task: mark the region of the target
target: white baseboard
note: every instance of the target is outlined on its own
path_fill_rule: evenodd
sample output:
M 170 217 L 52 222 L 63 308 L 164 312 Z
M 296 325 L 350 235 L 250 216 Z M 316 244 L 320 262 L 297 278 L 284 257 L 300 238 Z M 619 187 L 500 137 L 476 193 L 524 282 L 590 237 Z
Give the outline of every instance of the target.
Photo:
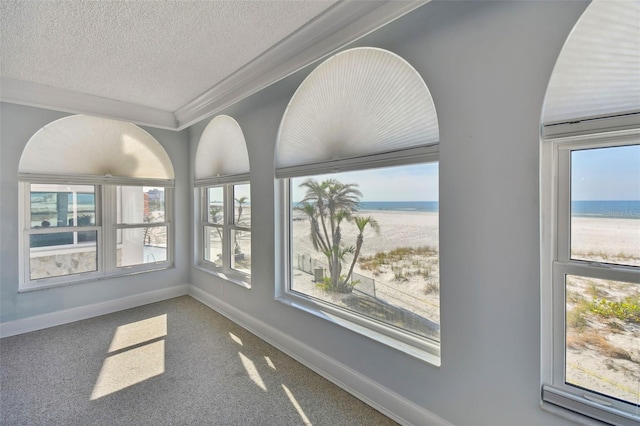
M 406 399 L 384 387 L 378 383 L 295 339 L 241 311 L 199 288 L 192 285 L 189 289 L 189 295 L 251 332 L 325 378 L 402 425 L 451 425 L 450 423 L 420 406 Z
M 172 287 L 134 295 L 122 298 L 74 308 L 2 323 L 0 323 L 0 338 L 11 336 L 69 323 L 144 305 L 188 294 L 189 284 L 185 284 Z

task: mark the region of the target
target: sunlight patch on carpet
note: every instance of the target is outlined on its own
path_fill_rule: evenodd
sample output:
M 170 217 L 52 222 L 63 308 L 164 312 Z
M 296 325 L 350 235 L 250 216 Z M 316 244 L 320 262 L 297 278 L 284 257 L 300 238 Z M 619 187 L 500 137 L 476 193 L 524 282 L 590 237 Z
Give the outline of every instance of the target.
M 231 339 L 237 343 L 242 346 L 243 344 L 242 340 L 237 336 L 230 332 L 229 333 Z
M 167 315 L 166 314 L 120 326 L 117 328 L 109 348 L 109 353 L 139 344 L 153 340 L 167 335 Z
M 312 424 L 311 422 L 302 409 L 302 408 L 292 393 L 286 385 L 282 384 L 281 385 L 282 387 L 292 404 L 297 411 L 301 418 L 305 426 L 311 426 Z
M 268 366 L 274 370 L 276 370 L 276 368 L 272 361 L 268 356 L 264 356 L 266 362 Z
M 104 361 L 89 400 L 95 400 L 122 390 L 164 373 L 165 369 L 165 338 L 167 334 L 167 314 L 147 319 L 120 326 L 116 330 L 108 350 L 109 355 Z
M 267 388 L 258 371 L 253 361 L 240 352 L 238 352 L 242 363 L 250 379 L 258 386 L 265 391 L 267 391 Z

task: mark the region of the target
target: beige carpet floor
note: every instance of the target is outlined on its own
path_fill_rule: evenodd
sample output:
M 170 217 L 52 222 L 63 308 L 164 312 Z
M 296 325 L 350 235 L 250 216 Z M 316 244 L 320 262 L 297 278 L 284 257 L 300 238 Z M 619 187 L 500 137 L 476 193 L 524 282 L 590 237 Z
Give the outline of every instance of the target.
M 184 296 L 154 304 L 0 340 L 0 425 L 356 425 L 392 425 L 396 423 L 265 342 L 188 296 Z

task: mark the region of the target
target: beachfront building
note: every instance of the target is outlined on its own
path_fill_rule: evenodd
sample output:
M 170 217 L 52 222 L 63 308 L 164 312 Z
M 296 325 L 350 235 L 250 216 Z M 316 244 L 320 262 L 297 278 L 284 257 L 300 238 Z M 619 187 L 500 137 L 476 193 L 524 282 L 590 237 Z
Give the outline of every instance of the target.
M 211 2 L 102 4 L 0 2 L 2 34 L 0 268 L 0 337 L 11 336 L 187 294 L 236 322 L 402 424 L 509 425 L 640 424 L 640 1 L 554 2 L 517 1 L 288 2 Z M 220 16 L 240 19 L 231 26 L 211 21 Z M 82 38 L 64 28 L 81 28 Z

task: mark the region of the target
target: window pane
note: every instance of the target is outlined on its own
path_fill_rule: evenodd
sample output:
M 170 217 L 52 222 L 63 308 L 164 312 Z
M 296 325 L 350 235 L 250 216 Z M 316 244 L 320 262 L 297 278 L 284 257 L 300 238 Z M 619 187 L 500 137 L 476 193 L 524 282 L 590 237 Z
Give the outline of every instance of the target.
M 566 380 L 568 384 L 635 404 L 640 403 L 640 341 L 638 335 L 640 328 L 640 286 L 636 284 L 576 276 L 566 276 Z
M 96 224 L 96 218 L 95 187 L 90 185 L 66 185 L 44 184 L 31 184 L 30 197 L 30 225 L 31 229 L 40 228 L 71 226 L 90 226 Z
M 84 231 L 77 233 L 71 232 L 44 234 L 30 235 L 30 278 L 33 280 L 50 277 L 56 277 L 94 271 L 97 271 L 97 231 Z M 81 244 L 74 244 L 74 239 L 79 242 L 83 240 Z M 83 234 L 82 239 L 79 234 Z
M 222 267 L 223 263 L 222 236 L 222 228 L 208 226 L 204 226 L 204 260 L 214 263 L 217 267 Z
M 167 260 L 167 226 L 151 226 L 149 227 L 129 228 L 120 230 L 122 237 L 122 242 L 117 244 L 117 267 L 159 262 Z
M 231 257 L 231 268 L 247 273 L 251 273 L 251 232 L 231 230 L 231 239 L 233 246 L 233 254 Z
M 291 179 L 292 203 L 291 289 L 295 291 L 399 328 L 439 341 L 440 304 L 439 300 L 438 163 L 431 163 Z M 352 215 L 341 220 L 347 214 Z
M 220 224 L 224 223 L 224 192 L 223 187 L 211 187 L 207 189 L 207 198 L 208 202 L 207 217 L 207 222 L 211 223 Z
M 640 266 L 640 145 L 572 151 L 571 158 L 571 257 L 573 259 L 634 266 Z
M 156 223 L 165 222 L 165 188 L 159 187 L 118 186 L 117 191 L 117 220 L 119 224 Z
M 250 227 L 251 223 L 250 189 L 250 184 L 243 184 L 241 185 L 233 185 L 234 197 L 234 223 L 244 227 Z

